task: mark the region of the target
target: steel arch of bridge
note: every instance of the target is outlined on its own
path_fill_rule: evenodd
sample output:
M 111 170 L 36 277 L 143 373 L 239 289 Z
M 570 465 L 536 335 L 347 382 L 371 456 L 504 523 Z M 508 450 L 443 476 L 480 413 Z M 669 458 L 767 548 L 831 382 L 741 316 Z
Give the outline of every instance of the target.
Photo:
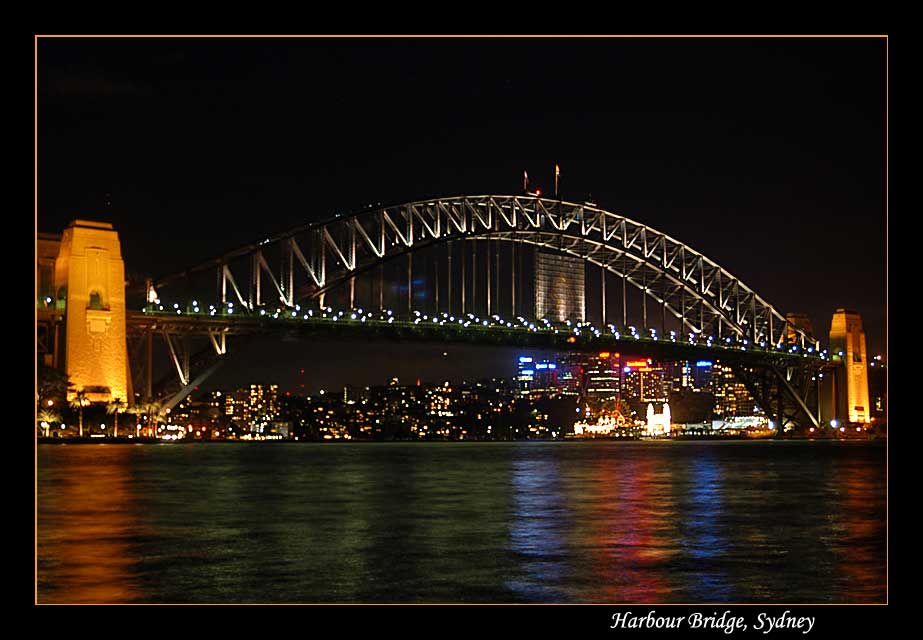
M 383 263 L 415 251 L 456 240 L 499 240 L 528 244 L 576 256 L 615 275 L 641 293 L 645 310 L 649 298 L 680 321 L 691 333 L 726 335 L 773 345 L 790 342 L 792 333 L 801 345 L 818 347 L 816 339 L 788 323 L 784 316 L 731 273 L 692 248 L 655 229 L 615 213 L 591 205 L 531 196 L 486 195 L 438 198 L 368 210 L 301 226 L 234 250 L 185 271 L 151 283 L 147 299 L 156 297 L 156 290 L 182 278 L 215 268 L 221 304 L 235 298 L 243 307 L 253 310 L 270 301 L 264 297 L 264 286 L 282 304 L 290 308 L 305 297 L 314 298 Z M 270 248 L 281 251 L 282 266 L 274 273 L 263 253 Z M 307 296 L 296 297 L 296 275 L 309 283 Z M 239 261 L 250 262 L 241 274 Z

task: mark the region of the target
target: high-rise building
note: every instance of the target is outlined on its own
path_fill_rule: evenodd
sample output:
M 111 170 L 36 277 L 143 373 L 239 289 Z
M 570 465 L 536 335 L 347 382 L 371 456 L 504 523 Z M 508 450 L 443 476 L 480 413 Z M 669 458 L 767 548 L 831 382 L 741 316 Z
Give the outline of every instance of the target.
M 679 392 L 688 389 L 694 388 L 694 371 L 693 364 L 688 361 L 679 361 L 668 363 L 664 366 L 666 373 L 666 380 L 669 385 L 669 392 Z
M 669 385 L 666 381 L 665 371 L 663 367 L 657 366 L 652 366 L 640 370 L 640 398 L 642 402 L 667 402 L 669 391 Z
M 748 391 L 743 383 L 737 380 L 730 366 L 716 361 L 711 367 L 712 373 L 711 385 L 715 400 L 714 411 L 715 415 L 721 417 L 742 416 L 752 416 L 758 413 L 758 407 L 755 400 Z
M 535 366 L 534 359 L 530 356 L 520 356 L 518 359 L 518 368 L 516 380 L 516 386 L 521 395 L 528 395 L 532 388 L 534 383 L 535 373 Z
M 649 369 L 652 363 L 650 360 L 638 359 L 626 359 L 621 365 L 621 393 L 624 399 L 635 401 L 641 401 L 641 377 L 644 370 Z
M 692 374 L 692 386 L 695 391 L 709 392 L 713 389 L 712 380 L 713 362 L 705 360 L 700 360 L 695 362 Z
M 585 362 L 583 354 L 573 353 L 561 354 L 557 359 L 557 368 L 558 382 L 560 389 L 562 395 L 578 396 L 581 394 L 584 377 Z
M 596 356 L 587 357 L 584 370 L 585 388 L 585 393 L 588 400 L 597 400 L 602 401 L 617 398 L 621 392 L 620 359 L 620 353 L 601 352 Z
M 835 384 L 836 414 L 838 418 L 858 423 L 868 423 L 870 416 L 868 370 L 865 336 L 860 315 L 854 310 L 840 308 L 834 313 L 831 324 L 830 337 L 830 351 L 835 356 L 841 358 L 842 367 L 835 372 Z
M 562 323 L 567 320 L 584 322 L 585 318 L 585 282 L 583 261 L 577 257 L 538 250 L 535 253 L 535 311 L 538 318 Z
M 558 373 L 558 367 L 557 363 L 547 360 L 542 360 L 535 363 L 535 374 L 533 386 L 533 395 L 538 394 L 553 396 L 559 392 Z

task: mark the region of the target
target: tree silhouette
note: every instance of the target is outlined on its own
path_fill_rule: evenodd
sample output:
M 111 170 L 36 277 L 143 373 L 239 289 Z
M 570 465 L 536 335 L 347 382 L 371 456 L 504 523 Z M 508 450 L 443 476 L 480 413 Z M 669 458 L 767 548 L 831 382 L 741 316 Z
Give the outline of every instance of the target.
M 73 408 L 78 409 L 79 413 L 78 432 L 79 437 L 83 438 L 83 408 L 89 404 L 90 404 L 89 400 L 85 391 L 81 388 L 75 392 L 75 396 L 70 402 L 70 407 Z
M 126 403 L 119 398 L 116 398 L 107 405 L 107 414 L 114 415 L 114 437 L 118 437 L 118 413 L 125 411 Z

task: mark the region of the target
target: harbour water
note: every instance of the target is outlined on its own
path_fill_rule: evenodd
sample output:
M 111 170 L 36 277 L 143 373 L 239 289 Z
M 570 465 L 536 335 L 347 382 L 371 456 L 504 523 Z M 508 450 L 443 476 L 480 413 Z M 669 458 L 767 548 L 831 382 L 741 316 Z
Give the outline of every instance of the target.
M 294 443 L 119 445 L 40 445 L 38 453 L 38 602 L 43 603 L 352 603 L 865 603 L 886 601 L 886 447 L 877 442 L 587 442 L 306 444 Z

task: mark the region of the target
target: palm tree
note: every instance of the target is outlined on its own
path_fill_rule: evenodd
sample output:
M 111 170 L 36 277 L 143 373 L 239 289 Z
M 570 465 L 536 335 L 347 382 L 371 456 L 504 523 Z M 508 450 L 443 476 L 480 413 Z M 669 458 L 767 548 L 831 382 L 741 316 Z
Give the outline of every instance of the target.
M 144 408 L 142 404 L 132 404 L 125 408 L 124 412 L 132 415 L 139 416 L 144 415 Z M 141 435 L 137 432 L 140 431 L 140 425 L 138 425 L 137 430 L 135 435 Z M 136 418 L 136 425 L 137 423 L 140 418 Z
M 150 401 L 128 406 L 124 412 L 145 417 L 148 428 L 153 428 L 152 435 L 156 435 L 156 424 L 155 420 L 163 414 L 163 409 L 161 403 L 154 401 Z
M 85 391 L 81 388 L 75 392 L 75 396 L 70 402 L 70 407 L 79 410 L 79 437 L 83 438 L 83 407 L 88 405 L 90 403 Z
M 148 420 L 148 425 L 152 430 L 151 435 L 156 438 L 157 432 L 156 428 L 157 426 L 157 421 L 164 413 L 164 409 L 161 403 L 157 401 L 150 401 L 144 405 Z
M 118 414 L 126 409 L 126 403 L 119 398 L 116 398 L 107 405 L 107 414 L 114 414 L 114 431 L 113 433 L 114 437 L 118 437 Z
M 50 409 L 43 409 L 37 414 L 37 419 L 42 428 L 44 433 L 44 437 L 48 437 L 50 425 L 52 423 L 60 423 L 61 417 L 59 413 Z

